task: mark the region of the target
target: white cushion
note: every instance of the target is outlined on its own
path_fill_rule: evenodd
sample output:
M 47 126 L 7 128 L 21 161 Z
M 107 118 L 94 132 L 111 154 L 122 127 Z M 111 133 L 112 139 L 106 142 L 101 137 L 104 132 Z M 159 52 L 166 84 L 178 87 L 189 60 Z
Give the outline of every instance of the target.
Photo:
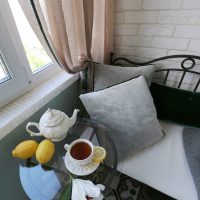
M 118 169 L 122 172 L 152 187 L 176 199 L 181 200 L 198 200 L 197 194 L 194 182 L 185 156 L 183 144 L 182 139 L 182 134 L 183 126 L 175 124 L 170 122 L 166 122 L 160 121 L 161 126 L 166 134 L 160 141 L 150 146 L 124 161 L 119 164 Z

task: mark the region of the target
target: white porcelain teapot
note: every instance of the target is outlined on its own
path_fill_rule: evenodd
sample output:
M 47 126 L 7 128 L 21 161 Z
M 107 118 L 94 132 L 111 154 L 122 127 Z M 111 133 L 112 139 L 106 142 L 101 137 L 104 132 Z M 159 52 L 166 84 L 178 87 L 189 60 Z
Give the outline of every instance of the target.
M 75 123 L 77 117 L 77 113 L 80 111 L 77 109 L 75 109 L 71 118 L 70 118 L 63 112 L 58 110 L 52 109 L 49 108 L 42 116 L 40 119 L 39 124 L 34 122 L 30 122 L 26 125 L 26 129 L 28 133 L 29 132 L 31 136 L 43 136 L 55 142 L 63 140 L 67 135 L 67 133 L 70 127 L 72 127 Z M 30 130 L 29 127 L 31 126 L 35 126 L 39 131 L 40 132 L 36 133 Z

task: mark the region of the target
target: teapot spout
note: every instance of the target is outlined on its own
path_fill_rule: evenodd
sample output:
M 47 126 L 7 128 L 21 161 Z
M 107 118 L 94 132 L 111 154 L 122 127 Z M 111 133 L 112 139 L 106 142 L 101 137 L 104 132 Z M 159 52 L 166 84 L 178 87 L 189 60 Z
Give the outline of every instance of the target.
M 71 127 L 75 124 L 77 117 L 77 115 L 80 110 L 79 109 L 75 109 L 71 118 L 69 118 L 70 123 L 70 127 Z

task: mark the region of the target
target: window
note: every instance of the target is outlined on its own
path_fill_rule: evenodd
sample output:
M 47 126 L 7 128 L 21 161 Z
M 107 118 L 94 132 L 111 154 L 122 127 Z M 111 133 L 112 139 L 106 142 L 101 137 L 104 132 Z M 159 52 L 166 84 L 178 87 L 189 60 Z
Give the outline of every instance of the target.
M 0 79 L 0 107 L 6 104 L 42 82 L 46 80 L 52 76 L 60 70 L 60 68 L 56 62 L 49 57 L 37 38 L 35 34 L 31 28 L 23 13 L 20 6 L 17 1 L 9 0 L 1 0 L 0 13 Z M 9 4 L 10 1 L 11 7 Z
M 2 83 L 10 79 L 11 78 L 6 65 L 1 54 L 0 55 L 0 83 Z
M 47 54 L 43 47 L 39 41 L 37 37 L 28 22 L 20 6 L 18 1 L 8 0 L 10 1 L 8 1 L 14 17 L 18 31 L 20 35 L 21 40 L 25 50 L 28 61 L 30 65 L 31 69 L 33 73 L 37 73 L 39 71 L 43 68 L 47 66 L 52 63 L 52 62 L 50 58 Z

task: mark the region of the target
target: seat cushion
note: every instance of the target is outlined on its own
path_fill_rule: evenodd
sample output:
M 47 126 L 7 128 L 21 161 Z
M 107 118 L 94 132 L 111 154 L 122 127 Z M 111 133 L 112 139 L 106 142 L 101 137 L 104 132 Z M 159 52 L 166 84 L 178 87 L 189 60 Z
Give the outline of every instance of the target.
M 166 135 L 158 142 L 140 151 L 133 156 L 123 161 L 118 164 L 118 170 L 160 191 L 176 199 L 181 200 L 198 200 L 197 194 L 195 186 L 186 158 L 183 145 L 182 137 L 182 133 L 184 126 L 175 123 L 164 121 L 160 121 L 161 126 Z

